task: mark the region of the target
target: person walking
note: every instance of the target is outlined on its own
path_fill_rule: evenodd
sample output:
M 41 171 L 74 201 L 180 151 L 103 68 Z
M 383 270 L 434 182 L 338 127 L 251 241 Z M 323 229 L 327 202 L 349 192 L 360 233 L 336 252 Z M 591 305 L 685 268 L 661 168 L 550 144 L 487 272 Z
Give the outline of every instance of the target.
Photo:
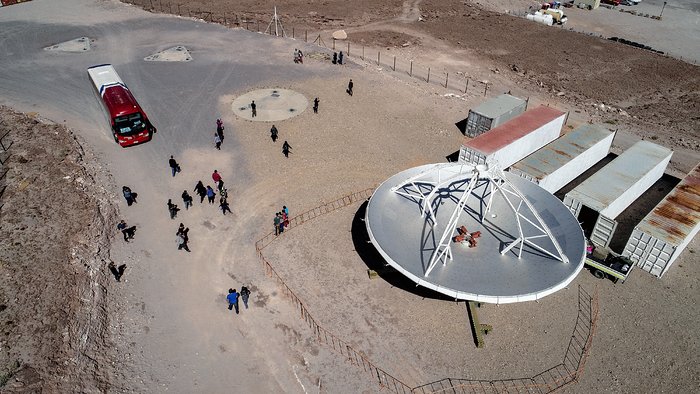
M 223 134 L 224 128 L 224 127 L 223 123 L 221 119 L 217 119 L 216 121 L 217 125 L 216 133 L 219 137 L 222 143 L 224 139 L 224 132 Z
M 216 194 L 212 188 L 208 184 L 206 191 L 207 189 L 206 193 L 208 200 L 209 203 L 212 204 L 215 202 L 215 196 Z
M 226 199 L 225 198 L 221 198 L 220 201 L 220 207 L 223 213 L 223 215 L 226 215 L 226 212 L 232 213 L 232 212 Z
M 290 146 L 286 140 L 285 140 L 283 145 L 282 148 L 282 152 L 287 159 L 290 152 L 291 146 L 291 144 Z
M 283 216 L 281 212 L 278 212 L 277 214 L 279 218 L 279 231 L 278 229 L 279 234 L 283 233 L 284 229 L 284 220 Z
M 317 96 L 314 100 L 313 109 L 313 111 L 316 115 L 318 112 L 319 103 L 319 99 Z
M 337 64 L 338 55 L 337 52 L 334 52 L 332 60 L 332 64 Z
M 342 51 L 339 52 L 338 60 L 338 64 L 341 65 L 343 64 L 343 58 L 344 56 Z
M 346 92 L 351 96 L 353 96 L 353 87 L 354 85 L 352 79 L 350 79 Z
M 202 181 L 200 179 L 196 185 L 194 189 L 194 190 L 200 197 L 200 203 L 203 203 L 203 201 L 207 194 L 207 190 L 204 186 Z
M 137 203 L 137 193 L 133 192 L 132 191 L 128 186 L 123 186 L 122 191 L 123 191 L 123 195 L 128 205 L 130 207 L 133 203 Z
M 115 262 L 109 262 L 108 267 L 111 272 L 114 276 L 117 282 L 120 282 L 120 280 L 123 275 L 126 268 L 126 264 L 123 264 L 117 267 L 114 263 Z
M 134 226 L 128 227 L 128 226 L 124 220 L 121 220 L 119 224 L 118 222 L 117 229 L 122 232 L 124 239 L 125 242 L 129 242 L 129 240 L 134 238 L 135 233 L 136 229 L 136 226 Z
M 170 218 L 174 220 L 177 215 L 177 213 L 180 209 L 177 206 L 176 204 L 172 203 L 172 201 L 173 200 L 169 199 L 167 204 L 169 213 L 170 213 Z
M 299 59 L 299 53 L 298 49 L 295 48 L 294 51 L 294 55 L 293 59 L 294 63 L 298 63 Z
M 229 289 L 227 297 L 228 305 L 228 309 L 231 311 L 234 307 L 235 309 L 236 314 L 239 314 L 239 307 L 238 303 L 239 293 L 234 289 Z
M 214 140 L 215 144 L 215 148 L 219 151 L 222 143 L 222 140 L 218 133 L 215 133 Z
M 226 199 L 227 199 L 228 195 L 227 189 L 226 188 L 222 188 L 219 194 L 221 198 Z
M 278 138 L 278 130 L 274 124 L 273 124 L 270 131 L 271 135 L 271 138 L 273 142 L 277 142 L 276 141 Z
M 191 252 L 188 246 L 189 237 L 188 236 L 189 228 L 185 228 L 184 224 L 180 223 L 179 227 L 176 233 L 176 241 L 178 245 L 178 250 L 184 249 L 188 252 Z
M 192 196 L 190 196 L 186 190 L 184 190 L 181 197 L 182 197 L 183 202 L 186 209 L 187 210 L 193 204 L 193 200 Z
M 252 113 L 252 117 L 256 117 L 257 115 L 256 109 L 256 105 L 254 101 L 255 100 L 253 100 L 250 105 Z
M 276 236 L 280 234 L 279 228 L 280 229 L 281 218 L 278 212 L 277 214 L 276 212 L 274 220 L 275 234 Z
M 249 297 L 251 293 L 249 289 L 245 286 L 242 286 L 240 291 L 240 295 L 242 299 L 245 309 L 248 309 L 248 303 Z
M 218 184 L 218 182 L 222 180 L 220 173 L 218 173 L 218 170 L 214 170 L 214 171 L 212 174 L 212 179 L 214 182 L 214 183 Z
M 286 206 L 283 206 L 282 214 L 283 216 L 283 225 L 285 228 L 289 226 L 289 212 Z
M 171 169 L 172 175 L 172 177 L 176 177 L 174 176 L 181 171 L 180 165 L 175 160 L 173 155 L 172 154 L 169 160 L 169 165 Z

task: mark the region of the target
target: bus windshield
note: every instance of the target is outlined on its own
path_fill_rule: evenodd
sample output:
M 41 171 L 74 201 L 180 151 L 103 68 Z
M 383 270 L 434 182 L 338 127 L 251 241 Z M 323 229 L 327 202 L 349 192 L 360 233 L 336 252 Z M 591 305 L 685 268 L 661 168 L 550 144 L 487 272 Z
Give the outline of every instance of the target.
M 126 135 L 140 132 L 144 130 L 146 126 L 144 122 L 140 113 L 135 113 L 115 118 L 115 123 L 114 127 L 116 132 L 122 135 Z

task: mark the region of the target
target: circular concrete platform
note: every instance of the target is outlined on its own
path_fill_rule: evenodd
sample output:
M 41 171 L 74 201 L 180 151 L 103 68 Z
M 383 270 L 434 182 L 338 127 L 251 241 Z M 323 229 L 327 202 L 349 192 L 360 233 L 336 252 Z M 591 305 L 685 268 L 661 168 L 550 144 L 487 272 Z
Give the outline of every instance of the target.
M 291 118 L 303 112 L 308 107 L 308 101 L 305 96 L 295 91 L 284 89 L 261 89 L 252 91 L 240 96 L 233 101 L 232 108 L 235 115 L 247 120 L 268 122 L 284 120 Z M 255 102 L 257 115 L 253 118 L 251 107 L 253 101 Z

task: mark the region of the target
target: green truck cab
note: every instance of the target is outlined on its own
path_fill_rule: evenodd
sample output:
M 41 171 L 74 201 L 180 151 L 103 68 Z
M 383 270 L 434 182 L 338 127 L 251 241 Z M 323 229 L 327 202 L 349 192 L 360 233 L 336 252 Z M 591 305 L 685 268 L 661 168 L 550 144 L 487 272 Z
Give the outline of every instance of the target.
M 620 279 L 623 283 L 629 275 L 634 265 L 633 262 L 626 257 L 619 255 L 605 248 L 595 248 L 592 252 L 587 254 L 585 263 L 596 278 L 601 279 L 609 279 L 616 283 Z

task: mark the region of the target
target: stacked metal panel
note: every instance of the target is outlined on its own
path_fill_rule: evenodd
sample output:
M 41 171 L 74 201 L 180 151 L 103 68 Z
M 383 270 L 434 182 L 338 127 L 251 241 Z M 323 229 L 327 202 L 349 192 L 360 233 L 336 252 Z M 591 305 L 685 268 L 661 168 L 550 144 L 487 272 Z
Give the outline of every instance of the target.
M 623 255 L 629 257 L 640 268 L 658 277 L 663 276 L 670 268 L 673 263 L 700 230 L 700 165 L 698 165 L 636 226 L 623 251 Z
M 564 204 L 578 217 L 583 205 L 599 213 L 599 215 L 590 237 L 592 242 L 598 246 L 607 247 L 614 233 L 617 223 L 614 219 L 632 203 L 638 198 L 662 176 L 670 160 L 672 153 L 670 149 L 645 141 L 639 141 L 611 162 L 567 194 L 564 199 Z
M 566 113 L 550 107 L 541 106 L 524 113 L 509 121 L 473 139 L 465 141 L 460 149 L 459 162 L 495 165 L 503 169 L 506 169 L 540 148 L 558 138 L 566 118 Z
M 596 125 L 587 124 L 577 128 L 545 146 L 512 166 L 509 171 L 534 182 L 549 192 L 554 193 L 608 155 L 615 133 Z
M 475 137 L 488 131 L 504 123 L 525 111 L 527 107 L 527 101 L 507 94 L 503 94 L 485 102 L 470 110 L 466 122 L 464 134 L 470 137 Z

